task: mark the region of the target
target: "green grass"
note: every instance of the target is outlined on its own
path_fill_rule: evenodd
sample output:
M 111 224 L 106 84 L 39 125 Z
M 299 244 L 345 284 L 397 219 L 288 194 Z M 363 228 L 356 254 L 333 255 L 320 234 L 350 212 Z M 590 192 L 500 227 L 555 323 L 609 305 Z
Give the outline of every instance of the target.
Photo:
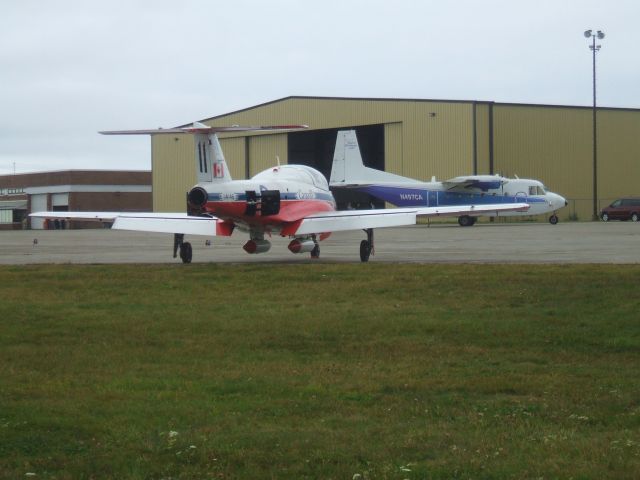
M 0 478 L 115 479 L 302 478 L 478 479 L 527 478 L 638 479 L 640 462 L 640 266 L 394 265 L 373 263 L 365 265 L 36 266 L 0 267 Z

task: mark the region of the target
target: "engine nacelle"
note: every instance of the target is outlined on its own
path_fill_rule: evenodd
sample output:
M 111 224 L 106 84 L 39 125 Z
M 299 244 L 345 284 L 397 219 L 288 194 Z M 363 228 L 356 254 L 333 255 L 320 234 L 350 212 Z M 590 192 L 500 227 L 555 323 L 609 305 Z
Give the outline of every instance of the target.
M 242 247 L 247 253 L 252 254 L 264 253 L 270 250 L 271 244 L 268 240 L 250 240 Z
M 316 245 L 313 240 L 295 239 L 289 243 L 288 248 L 291 252 L 296 254 L 301 253 L 306 253 L 310 252 L 314 249 Z
M 208 197 L 208 193 L 204 188 L 200 187 L 194 187 L 188 194 L 187 198 L 189 203 L 193 206 L 197 208 L 202 208 L 207 203 Z

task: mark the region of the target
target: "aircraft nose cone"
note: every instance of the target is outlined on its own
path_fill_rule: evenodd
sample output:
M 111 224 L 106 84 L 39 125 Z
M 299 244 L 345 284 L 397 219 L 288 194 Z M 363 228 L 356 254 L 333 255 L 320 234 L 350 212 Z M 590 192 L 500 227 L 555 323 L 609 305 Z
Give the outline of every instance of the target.
M 551 203 L 553 207 L 557 209 L 562 208 L 568 206 L 568 202 L 565 198 L 560 195 L 556 194 L 552 194 L 552 196 Z

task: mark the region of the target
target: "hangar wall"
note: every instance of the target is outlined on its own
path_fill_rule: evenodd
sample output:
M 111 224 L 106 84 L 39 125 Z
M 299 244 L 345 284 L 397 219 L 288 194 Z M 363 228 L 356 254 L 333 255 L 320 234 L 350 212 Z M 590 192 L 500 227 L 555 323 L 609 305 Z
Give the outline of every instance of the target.
M 570 207 L 559 213 L 562 219 L 574 214 L 581 220 L 590 219 L 592 210 L 592 109 L 587 107 L 550 106 L 467 101 L 327 98 L 319 97 L 288 97 L 279 100 L 201 121 L 211 125 L 308 124 L 313 130 L 348 128 L 371 125 L 384 125 L 385 170 L 398 174 L 424 180 L 432 178 L 447 179 L 458 175 L 495 173 L 540 179 L 552 190 L 570 199 Z M 598 108 L 599 203 L 604 206 L 618 196 L 640 194 L 640 110 Z M 188 135 L 158 136 L 152 138 L 154 211 L 180 211 L 185 209 L 185 194 L 195 182 L 194 142 Z M 288 158 L 288 133 L 252 132 L 219 136 L 233 178 L 247 178 L 276 163 L 276 155 L 282 164 L 296 161 Z
M 447 178 L 472 171 L 473 145 L 471 134 L 473 130 L 472 106 L 471 102 L 415 100 L 288 97 L 281 100 L 201 121 L 206 124 L 218 126 L 234 125 L 307 124 L 313 129 L 338 129 L 364 125 L 385 124 L 385 148 L 387 168 L 395 173 L 418 178 Z M 192 140 L 182 139 L 185 135 L 157 135 L 152 138 L 152 151 L 154 211 L 184 211 L 185 194 L 195 182 L 195 153 Z M 249 132 L 240 134 L 220 134 L 220 141 L 233 178 L 245 178 L 275 164 L 277 155 L 283 164 L 289 162 L 287 147 L 287 133 Z
M 598 170 L 599 194 L 602 199 L 611 200 L 621 196 L 640 196 L 640 110 L 620 110 L 604 109 L 598 113 L 598 150 L 599 166 Z M 602 206 L 607 206 L 603 202 Z
M 582 107 L 520 105 L 499 104 L 494 106 L 494 172 L 508 175 L 541 179 L 550 190 L 560 193 L 570 201 L 569 208 L 564 210 L 563 215 L 575 214 L 581 220 L 590 220 L 593 209 L 593 136 L 592 109 Z M 599 108 L 597 113 L 598 131 L 598 202 L 600 209 L 618 197 L 640 195 L 640 111 L 634 110 Z

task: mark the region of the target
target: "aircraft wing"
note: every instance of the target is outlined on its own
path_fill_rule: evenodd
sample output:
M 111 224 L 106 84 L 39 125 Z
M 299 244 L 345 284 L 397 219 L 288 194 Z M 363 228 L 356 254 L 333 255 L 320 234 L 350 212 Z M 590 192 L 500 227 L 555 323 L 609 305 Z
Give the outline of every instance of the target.
M 336 211 L 319 213 L 308 216 L 284 228 L 282 232 L 283 235 L 300 235 L 317 233 L 412 225 L 416 223 L 418 216 L 430 217 L 445 216 L 478 215 L 511 211 L 527 211 L 530 205 L 524 203 L 506 204 L 469 205 L 459 206 L 395 208 L 389 209 L 356 210 Z
M 313 214 L 291 223 L 285 225 L 281 235 L 301 235 L 317 233 L 413 225 L 419 216 L 433 217 L 440 216 L 478 215 L 511 211 L 526 211 L 530 206 L 525 203 L 474 205 L 456 206 L 396 208 L 386 209 L 332 211 Z M 190 216 L 185 213 L 136 213 L 114 212 L 36 212 L 29 216 L 41 218 L 109 222 L 113 221 L 112 229 L 166 233 L 176 233 L 210 236 L 230 234 L 229 226 L 216 217 L 208 217 Z
M 486 175 L 474 175 L 472 176 L 462 176 L 453 178 L 442 182 L 445 189 L 451 191 L 467 191 L 470 189 L 475 189 L 485 191 L 492 189 L 497 189 L 506 182 L 500 176 Z
M 106 212 L 39 212 L 28 215 L 32 217 L 54 219 L 75 220 L 104 222 L 113 222 L 112 230 L 129 230 L 162 233 L 176 233 L 196 235 L 217 236 L 217 225 L 222 222 L 215 217 L 190 216 L 184 213 Z
M 195 122 L 190 126 L 162 129 L 164 128 L 154 129 L 132 130 L 104 131 L 98 133 L 105 135 L 143 135 L 184 133 L 197 134 L 232 133 L 233 132 L 259 131 L 290 130 L 307 129 L 308 125 L 282 125 L 260 126 L 239 126 L 223 127 L 209 126 L 199 122 Z

